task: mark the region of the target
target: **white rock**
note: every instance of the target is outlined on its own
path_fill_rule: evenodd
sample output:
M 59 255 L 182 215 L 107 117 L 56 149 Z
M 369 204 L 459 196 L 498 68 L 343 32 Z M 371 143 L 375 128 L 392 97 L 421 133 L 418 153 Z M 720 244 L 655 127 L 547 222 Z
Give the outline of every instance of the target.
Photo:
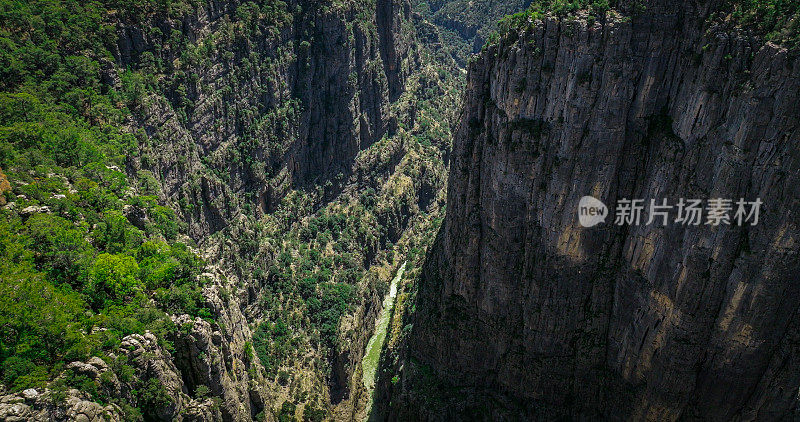
M 20 213 L 24 215 L 38 213 L 50 213 L 50 211 L 49 207 L 45 206 L 38 206 L 32 205 L 27 207 L 20 211 Z
M 33 388 L 29 388 L 22 391 L 22 396 L 27 400 L 34 400 L 39 396 L 39 392 L 37 390 Z

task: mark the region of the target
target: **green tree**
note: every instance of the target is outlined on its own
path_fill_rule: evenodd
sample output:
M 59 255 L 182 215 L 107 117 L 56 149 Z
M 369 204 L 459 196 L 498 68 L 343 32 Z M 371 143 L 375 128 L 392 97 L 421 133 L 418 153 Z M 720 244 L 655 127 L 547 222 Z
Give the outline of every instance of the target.
M 33 216 L 26 222 L 31 248 L 35 253 L 35 261 L 38 268 L 46 273 L 49 279 L 58 284 L 66 283 L 75 288 L 80 288 L 85 281 L 85 268 L 91 261 L 93 257 L 93 249 L 86 239 L 86 227 L 77 225 L 63 218 L 47 214 L 38 214 Z
M 47 377 L 47 371 L 40 371 L 37 365 L 48 365 L 61 360 L 70 348 L 82 340 L 83 336 L 79 329 L 79 323 L 85 308 L 78 295 L 69 291 L 64 291 L 47 282 L 28 265 L 19 265 L 11 266 L 0 264 L 0 357 L 4 362 L 4 379 L 16 389 L 40 385 Z M 16 357 L 7 363 L 4 361 Z M 29 377 L 23 377 L 26 372 Z
M 92 302 L 97 309 L 102 308 L 109 301 L 115 304 L 120 304 L 129 299 L 141 291 L 141 281 L 137 278 L 139 274 L 139 267 L 135 259 L 129 255 L 103 253 L 97 257 L 90 273 L 88 292 Z

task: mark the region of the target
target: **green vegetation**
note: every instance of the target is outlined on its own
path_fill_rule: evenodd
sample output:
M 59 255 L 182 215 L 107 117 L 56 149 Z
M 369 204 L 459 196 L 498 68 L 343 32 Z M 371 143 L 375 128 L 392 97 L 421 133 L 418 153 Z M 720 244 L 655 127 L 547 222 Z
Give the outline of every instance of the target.
M 99 383 L 82 374 L 77 373 L 71 369 L 64 371 L 63 375 L 48 386 L 53 392 L 56 401 L 66 398 L 67 390 L 73 388 L 77 389 L 87 394 L 91 400 L 101 404 L 114 403 L 122 409 L 126 419 L 131 421 L 144 419 L 153 420 L 158 418 L 157 410 L 172 405 L 172 399 L 168 394 L 165 387 L 155 378 L 147 380 L 134 379 L 132 367 L 128 366 L 126 358 L 122 356 L 111 362 L 114 374 L 121 380 L 130 383 L 134 389 L 129 400 L 122 400 L 114 396 L 115 392 L 112 372 L 105 372 L 100 376 Z
M 356 299 L 355 285 L 360 281 L 364 273 L 362 258 L 357 258 L 362 245 L 375 245 L 377 238 L 369 222 L 357 217 L 367 211 L 359 204 L 354 204 L 355 208 L 346 213 L 333 207 L 325 209 L 297 224 L 292 224 L 288 230 L 280 227 L 280 221 L 285 218 L 283 213 L 297 207 L 307 200 L 304 195 L 297 193 L 285 199 L 285 205 L 266 221 L 265 229 L 270 227 L 276 235 L 265 235 L 260 237 L 274 239 L 283 238 L 273 262 L 265 271 L 258 267 L 243 267 L 242 272 L 255 274 L 266 279 L 267 283 L 262 289 L 260 304 L 268 313 L 268 317 L 257 326 L 253 338 L 253 347 L 262 364 L 269 374 L 276 375 L 278 367 L 300 349 L 301 339 L 297 334 L 299 328 L 313 332 L 318 347 L 325 351 L 333 350 L 337 346 L 339 321 L 351 308 Z M 240 261 L 241 265 L 253 265 L 260 260 Z M 292 311 L 299 308 L 305 310 L 302 317 Z
M 288 401 L 284 401 L 278 413 L 277 418 L 278 422 L 290 422 L 296 420 L 295 416 L 296 410 L 296 405 L 290 401 L 286 400 Z
M 737 26 L 751 31 L 762 36 L 766 39 L 795 49 L 800 48 L 800 3 L 795 0 L 728 0 L 719 12 L 712 15 L 710 20 L 725 24 L 732 23 Z
M 314 406 L 305 406 L 303 413 L 303 422 L 322 422 L 325 418 L 325 412 L 322 410 Z
M 574 13 L 580 10 L 586 10 L 591 14 L 598 16 L 602 15 L 612 7 L 617 2 L 613 0 L 538 0 L 532 2 L 528 9 L 528 14 L 551 14 L 557 16 L 566 16 Z
M 153 380 L 134 380 L 133 369 L 117 352 L 123 336 L 150 330 L 169 351 L 169 340 L 177 331 L 168 314 L 187 314 L 208 319 L 214 317 L 202 293 L 204 263 L 193 251 L 193 244 L 185 235 L 198 201 L 191 195 L 202 177 L 224 184 L 236 184 L 234 169 L 243 171 L 255 185 L 278 175 L 274 157 L 282 157 L 292 144 L 305 106 L 286 83 L 262 83 L 232 106 L 240 81 L 259 73 L 266 80 L 282 81 L 286 67 L 305 64 L 315 47 L 312 28 L 298 25 L 306 38 L 299 42 L 281 40 L 275 51 L 263 47 L 264 39 L 282 40 L 284 28 L 307 12 L 279 0 L 242 3 L 220 20 L 210 35 L 196 38 L 180 25 L 168 32 L 156 24 L 165 16 L 178 23 L 198 6 L 190 1 L 154 2 L 111 0 L 83 2 L 68 0 L 23 2 L 0 0 L 0 235 L 0 376 L 11 391 L 48 386 L 65 397 L 68 388 L 78 388 L 100 403 L 115 402 L 102 383 L 64 369 L 69 362 L 99 356 L 111 365 L 113 374 L 136 389 L 131 403 L 118 403 L 130 419 L 148 418 L 148 413 L 169 404 L 165 388 Z M 210 242 L 236 239 L 236 247 L 222 252 L 222 269 L 236 274 L 240 283 L 260 284 L 253 336 L 244 351 L 247 365 L 258 360 L 279 385 L 294 385 L 293 366 L 303 365 L 328 376 L 328 359 L 348 345 L 348 336 L 355 335 L 345 322 L 371 296 L 384 293 L 388 283 L 374 273 L 397 265 L 395 253 L 406 253 L 410 231 L 429 226 L 429 213 L 439 213 L 446 176 L 442 156 L 450 147 L 450 130 L 462 77 L 441 51 L 419 50 L 424 67 L 409 78 L 408 89 L 392 110 L 401 123 L 396 136 L 383 138 L 359 156 L 355 171 L 366 180 L 355 192 L 337 192 L 347 180 L 343 175 L 325 184 L 291 191 L 270 215 L 259 216 L 253 191 L 230 200 L 245 213 L 243 220 L 222 229 Z M 202 158 L 202 170 L 177 192 L 161 192 L 163 148 L 189 152 L 198 145 L 167 133 L 131 129 L 155 106 L 174 111 L 180 124 L 188 126 L 196 109 L 197 92 L 209 88 L 200 82 L 200 72 L 218 64 L 224 68 L 213 91 L 203 93 L 224 111 L 224 119 L 213 122 L 213 131 L 236 125 L 236 141 Z M 145 51 L 132 51 L 130 57 L 116 57 L 118 24 L 144 29 Z M 361 29 L 369 29 L 375 14 L 371 2 L 337 2 L 324 8 L 358 8 Z M 303 409 L 304 420 L 323 420 L 327 411 L 310 402 Z M 240 285 L 228 285 L 218 293 L 225 303 L 236 299 Z M 291 401 L 279 410 L 283 417 L 293 417 L 297 409 Z M 198 386 L 194 395 L 201 399 L 210 393 L 208 387 Z M 413 242 L 413 252 L 421 257 L 425 246 Z M 175 165 L 188 173 L 183 155 Z
M 463 67 L 466 63 L 470 54 L 475 53 L 496 28 L 496 24 L 502 17 L 525 9 L 531 0 L 513 0 L 509 1 L 487 0 L 419 0 L 415 6 L 415 10 L 430 21 L 437 25 L 444 49 Z
M 616 4 L 615 0 L 538 0 L 532 2 L 526 10 L 521 12 L 506 16 L 500 20 L 497 27 L 497 31 L 491 34 L 488 39 L 487 45 L 496 43 L 502 38 L 528 28 L 536 21 L 541 19 L 547 15 L 562 17 L 570 16 L 581 10 L 588 11 L 590 19 L 602 18 Z
M 131 6 L 127 4 L 68 1 L 1 2 L 0 7 L 0 139 L 0 166 L 4 178 L 0 216 L 0 366 L 3 382 L 13 390 L 43 386 L 62 372 L 65 363 L 94 356 L 106 357 L 118 347 L 123 336 L 152 330 L 168 348 L 167 335 L 175 329 L 166 312 L 211 317 L 201 293 L 203 263 L 177 236 L 181 228 L 172 209 L 160 205 L 151 185 L 130 180 L 122 170 L 126 164 L 125 156 L 136 152 L 138 139 L 121 128 L 130 113 L 125 92 L 118 92 L 102 84 L 100 70 L 116 40 L 115 29 L 105 21 L 109 8 Z M 140 387 L 140 405 L 161 405 L 165 396 L 162 386 L 149 382 Z M 88 391 L 99 400 L 105 400 L 92 382 L 69 375 L 61 383 Z M 120 376 L 131 367 L 122 365 L 114 371 Z M 130 414 L 139 412 L 129 405 Z
M 274 323 L 265 321 L 259 325 L 253 336 L 253 341 L 255 352 L 264 368 L 270 373 L 274 374 L 276 366 L 281 363 L 288 353 L 291 339 L 286 324 L 281 321 Z
M 794 0 L 728 0 L 719 4 L 708 20 L 728 28 L 744 29 L 773 42 L 792 48 L 800 48 L 800 3 Z M 498 22 L 497 31 L 488 36 L 489 44 L 495 43 L 500 39 L 512 33 L 526 29 L 534 22 L 547 15 L 563 17 L 571 16 L 580 11 L 587 11 L 589 20 L 603 19 L 608 11 L 618 6 L 617 0 L 534 0 L 525 11 L 505 16 Z M 646 2 L 636 1 L 626 7 L 625 12 L 634 14 L 646 10 Z

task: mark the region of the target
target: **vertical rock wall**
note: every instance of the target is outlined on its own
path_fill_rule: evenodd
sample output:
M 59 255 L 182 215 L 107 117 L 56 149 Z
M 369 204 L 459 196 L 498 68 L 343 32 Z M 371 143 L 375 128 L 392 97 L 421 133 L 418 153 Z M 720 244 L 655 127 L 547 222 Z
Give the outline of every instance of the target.
M 163 187 L 163 199 L 176 205 L 194 238 L 218 231 L 250 205 L 257 213 L 272 212 L 289 188 L 328 181 L 341 184 L 351 169 L 355 155 L 397 126 L 389 111 L 390 94 L 396 99 L 407 74 L 402 62 L 408 55 L 408 30 L 403 30 L 405 19 L 410 19 L 410 10 L 405 2 L 383 1 L 372 4 L 349 2 L 331 4 L 302 0 L 263 6 L 262 12 L 246 15 L 249 6 L 235 2 L 208 2 L 185 14 L 181 19 L 153 16 L 144 23 L 121 15 L 114 64 L 109 63 L 107 81 L 118 90 L 122 86 L 119 73 L 126 68 L 136 70 L 153 61 L 161 63 L 165 77 L 171 78 L 164 95 L 148 95 L 134 112 L 133 131 L 141 130 L 142 150 L 150 159 L 131 161 L 129 171 L 150 170 Z M 188 47 L 172 42 L 171 33 L 189 41 Z
M 796 406 L 800 383 L 798 251 L 800 190 L 800 60 L 785 48 L 707 26 L 708 4 L 653 2 L 644 14 L 601 21 L 547 18 L 485 50 L 470 67 L 462 117 L 454 141 L 446 219 L 424 270 L 409 353 L 412 360 L 432 369 L 444 384 L 461 388 L 461 397 L 471 397 L 441 414 L 419 405 L 421 396 L 409 392 L 404 412 L 432 417 L 457 414 L 453 409 L 514 407 L 522 415 L 589 417 L 594 416 L 666 419 L 695 418 L 718 420 L 786 418 Z M 765 203 L 757 226 L 614 225 L 612 219 L 594 228 L 582 228 L 577 222 L 577 203 L 583 195 L 592 195 L 610 205 L 620 198 L 667 199 L 674 204 L 678 198 L 760 198 Z

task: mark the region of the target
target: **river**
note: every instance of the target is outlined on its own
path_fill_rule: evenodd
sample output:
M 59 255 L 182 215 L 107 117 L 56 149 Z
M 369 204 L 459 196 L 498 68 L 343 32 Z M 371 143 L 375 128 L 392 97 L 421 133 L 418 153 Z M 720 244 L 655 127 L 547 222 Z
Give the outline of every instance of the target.
M 382 349 L 385 342 L 391 316 L 397 292 L 397 287 L 405 270 L 406 262 L 404 262 L 398 270 L 391 282 L 389 291 L 385 297 L 383 302 L 383 306 L 378 319 L 376 322 L 375 332 L 368 342 L 366 352 L 362 360 L 363 381 L 370 397 L 367 405 L 366 414 L 369 415 L 372 403 L 372 395 L 374 388 L 378 365 Z

